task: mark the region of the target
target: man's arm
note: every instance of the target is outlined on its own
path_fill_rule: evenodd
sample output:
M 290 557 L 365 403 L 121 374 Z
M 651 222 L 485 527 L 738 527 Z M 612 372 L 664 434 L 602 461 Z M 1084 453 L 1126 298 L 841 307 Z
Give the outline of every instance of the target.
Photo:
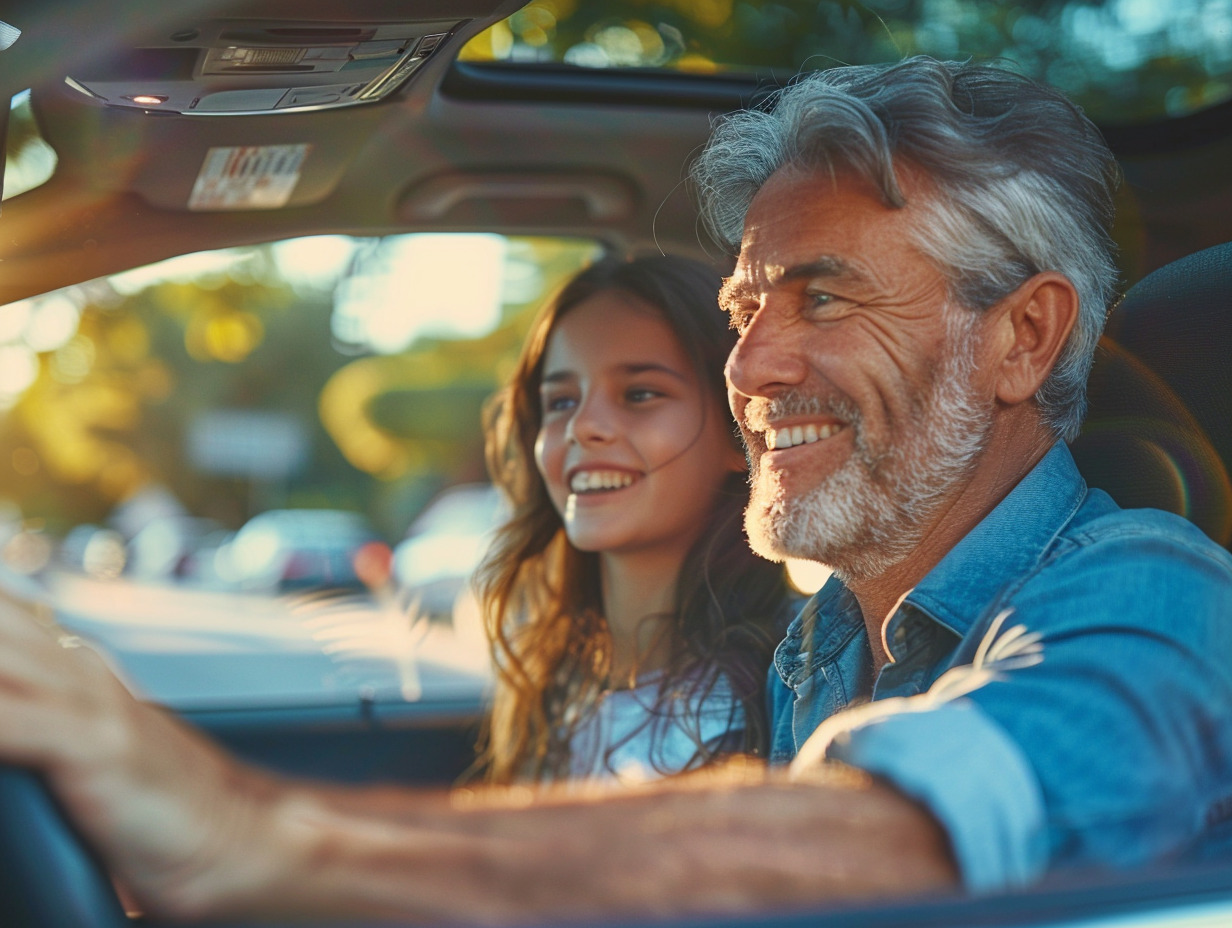
M 587 797 L 536 796 L 520 789 L 428 796 L 400 791 L 330 791 L 291 788 L 272 805 L 270 859 L 289 862 L 273 884 L 258 889 L 315 913 L 391 915 L 492 923 L 554 918 L 754 911 L 885 893 L 919 892 L 955 885 L 956 877 L 943 834 L 927 814 L 892 790 L 858 774 L 795 785 L 751 768 L 739 767 L 634 791 L 603 791 Z M 258 898 L 240 896 L 236 911 L 251 911 Z
M 0 607 L 0 759 L 37 767 L 113 871 L 151 913 L 170 917 L 363 916 L 497 923 L 541 918 L 749 911 L 876 894 L 926 891 L 956 885 L 956 876 L 943 831 L 925 811 L 890 788 L 852 771 L 823 771 L 814 782 L 792 783 L 749 763 L 635 790 L 537 794 L 522 788 L 431 793 L 392 788 L 350 789 L 284 781 L 246 767 L 168 714 L 136 701 L 90 649 L 62 647 L 53 632 L 32 622 L 19 606 Z

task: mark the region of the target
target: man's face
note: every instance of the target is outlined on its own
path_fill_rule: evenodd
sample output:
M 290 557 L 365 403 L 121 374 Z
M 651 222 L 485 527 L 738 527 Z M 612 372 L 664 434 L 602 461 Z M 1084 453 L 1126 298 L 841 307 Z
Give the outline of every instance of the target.
M 741 337 L 727 365 L 730 402 L 748 449 L 753 489 L 745 523 L 755 550 L 770 557 L 803 557 L 827 563 L 848 580 L 876 576 L 914 549 L 981 453 L 991 424 L 993 400 L 975 387 L 973 358 L 980 331 L 980 316 L 947 303 L 946 281 L 938 268 L 917 249 L 910 236 L 911 208 L 887 209 L 866 183 L 848 175 L 809 174 L 784 169 L 764 185 L 749 210 L 738 264 L 722 295 Z M 906 177 L 903 185 L 909 204 L 919 188 Z

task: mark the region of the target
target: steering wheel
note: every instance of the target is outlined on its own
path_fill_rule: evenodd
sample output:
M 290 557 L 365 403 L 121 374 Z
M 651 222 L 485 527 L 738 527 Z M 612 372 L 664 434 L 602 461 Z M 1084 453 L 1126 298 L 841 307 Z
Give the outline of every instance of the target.
M 42 781 L 30 771 L 0 766 L 0 907 L 4 924 L 10 928 L 131 928 L 132 923 L 125 913 L 101 864 L 70 824 Z

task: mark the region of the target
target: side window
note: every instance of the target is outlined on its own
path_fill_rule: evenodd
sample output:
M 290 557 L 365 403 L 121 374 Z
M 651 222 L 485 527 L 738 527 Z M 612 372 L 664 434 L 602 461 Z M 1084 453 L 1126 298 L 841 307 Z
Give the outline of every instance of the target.
M 8 199 L 40 186 L 51 178 L 57 165 L 57 154 L 43 138 L 34 117 L 29 100 L 29 91 L 24 91 L 13 96 L 10 102 L 7 130 L 5 160 L 3 175 L 3 199 Z
M 413 699 L 483 683 L 487 658 L 467 582 L 504 504 L 485 481 L 480 407 L 510 370 L 536 309 L 552 291 L 601 251 L 594 242 L 490 235 L 400 235 L 375 239 L 323 236 L 189 255 L 0 308 L 0 542 L 6 564 L 49 588 L 61 616 L 111 646 L 136 685 L 154 699 L 184 708 L 296 700 Z

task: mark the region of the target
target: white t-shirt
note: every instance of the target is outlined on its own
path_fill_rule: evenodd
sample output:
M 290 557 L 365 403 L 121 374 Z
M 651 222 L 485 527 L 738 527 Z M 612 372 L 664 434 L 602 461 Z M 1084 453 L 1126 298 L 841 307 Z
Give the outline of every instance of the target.
M 700 747 L 714 748 L 728 736 L 742 732 L 746 723 L 742 704 L 734 700 L 727 678 L 720 675 L 702 699 L 684 692 L 676 698 L 668 698 L 656 709 L 661 674 L 644 676 L 635 688 L 608 691 L 578 728 L 570 745 L 570 778 L 599 779 L 631 783 L 643 782 L 697 767 Z

